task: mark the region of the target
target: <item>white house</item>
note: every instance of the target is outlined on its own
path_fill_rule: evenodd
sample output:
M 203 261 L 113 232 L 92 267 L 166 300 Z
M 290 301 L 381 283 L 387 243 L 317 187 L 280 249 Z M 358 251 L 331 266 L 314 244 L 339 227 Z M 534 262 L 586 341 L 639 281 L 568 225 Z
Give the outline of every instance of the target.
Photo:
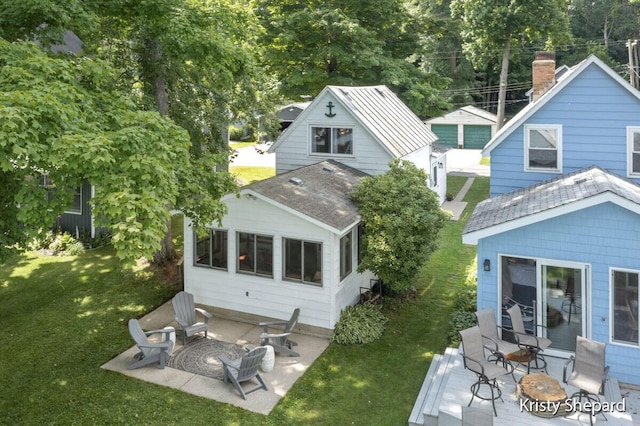
M 385 173 L 392 159 L 399 158 L 413 162 L 429 174 L 429 186 L 438 192 L 441 203 L 446 195 L 446 171 L 445 150 L 431 148 L 437 137 L 385 86 L 349 88 L 329 86 L 301 112 L 269 150 L 276 153 L 276 176 L 241 188 L 239 197 L 228 195 L 221 199 L 229 209 L 220 225 L 211 225 L 203 235 L 195 235 L 189 223 L 185 223 L 184 286 L 198 302 L 215 308 L 227 316 L 239 318 L 253 316 L 286 319 L 296 307 L 300 308 L 299 323 L 309 331 L 326 334 L 334 328 L 342 309 L 357 302 L 361 293 L 371 288 L 377 278 L 370 272 L 360 273 L 356 271 L 360 260 L 361 218 L 350 197 L 350 192 L 363 176 Z
M 220 227 L 210 227 L 206 233 L 196 236 L 187 222 L 185 226 L 185 290 L 193 293 L 199 303 L 225 310 L 267 317 L 288 318 L 295 307 L 301 308 L 300 323 L 322 330 L 332 330 L 343 308 L 358 301 L 362 286 L 368 289 L 374 276 L 370 273 L 359 274 L 356 269 L 359 262 L 360 216 L 349 195 L 350 190 L 367 174 L 329 159 L 243 187 L 239 197 L 228 195 L 222 198 L 229 210 Z
M 300 114 L 269 150 L 276 153 L 276 173 L 278 174 L 331 158 L 371 175 L 385 173 L 392 159 L 398 158 L 410 161 L 427 172 L 430 177 L 429 186 L 438 193 L 441 204 L 446 198 L 446 152 L 432 150 L 432 145 L 438 138 L 387 86 L 354 87 L 328 86 Z

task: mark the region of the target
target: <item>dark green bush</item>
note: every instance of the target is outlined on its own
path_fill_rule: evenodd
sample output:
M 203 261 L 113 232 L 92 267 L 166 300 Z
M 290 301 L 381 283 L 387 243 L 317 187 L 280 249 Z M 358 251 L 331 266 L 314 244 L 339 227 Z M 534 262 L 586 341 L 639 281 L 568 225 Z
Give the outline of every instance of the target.
M 380 306 L 366 303 L 353 306 L 349 306 L 341 312 L 340 319 L 334 328 L 334 332 L 331 338 L 331 342 L 345 345 L 350 344 L 358 344 L 369 343 L 379 339 L 383 333 L 387 319 L 381 312 Z
M 229 129 L 229 139 L 232 141 L 241 141 L 243 137 L 243 132 L 244 132 L 243 128 L 235 126 L 230 126 Z
M 460 343 L 459 331 L 473 326 L 477 324 L 476 318 L 474 314 L 477 308 L 477 289 L 474 285 L 473 287 L 466 287 L 458 291 L 454 296 L 454 304 L 455 310 L 450 320 L 448 337 L 450 342 L 450 346 L 457 347 Z

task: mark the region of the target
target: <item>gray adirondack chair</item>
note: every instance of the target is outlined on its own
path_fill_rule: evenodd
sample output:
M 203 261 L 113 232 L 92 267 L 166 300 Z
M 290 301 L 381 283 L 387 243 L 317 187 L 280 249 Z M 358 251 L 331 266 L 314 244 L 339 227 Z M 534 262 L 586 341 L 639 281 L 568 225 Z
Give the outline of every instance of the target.
M 292 346 L 297 346 L 297 343 L 289 339 L 297 323 L 300 309 L 296 308 L 288 321 L 278 321 L 262 322 L 258 324 L 263 328 L 263 332 L 260 335 L 261 346 L 270 345 L 275 349 L 273 351 L 287 354 L 296 357 L 300 354 L 292 350 Z M 269 328 L 274 326 L 284 326 L 283 332 L 278 333 L 270 332 Z
M 170 340 L 170 335 L 173 331 L 173 328 L 160 330 L 155 330 L 144 332 L 137 319 L 130 319 L 128 325 L 130 334 L 133 339 L 140 350 L 133 358 L 138 361 L 126 368 L 129 370 L 135 369 L 157 362 L 159 363 L 158 368 L 164 369 L 166 360 L 168 356 L 171 352 L 174 346 L 174 342 Z M 165 333 L 164 341 L 160 342 L 149 342 L 148 335 Z
M 246 399 L 246 395 L 257 390 L 262 389 L 268 390 L 268 387 L 260 375 L 258 370 L 267 351 L 267 348 L 261 346 L 253 349 L 248 352 L 239 359 L 233 360 L 224 355 L 219 356 L 220 361 L 223 363 L 224 375 L 223 379 L 225 383 L 231 381 L 244 399 Z M 241 383 L 255 378 L 259 383 L 245 390 L 242 386 Z
M 195 306 L 193 294 L 183 291 L 181 291 L 174 296 L 172 303 L 175 314 L 175 320 L 178 324 L 182 335 L 183 345 L 186 345 L 187 336 L 188 337 L 204 331 L 205 338 L 207 337 L 208 327 L 208 322 L 212 315 L 208 312 Z M 197 321 L 196 315 L 197 313 L 201 314 L 203 318 L 203 321 Z

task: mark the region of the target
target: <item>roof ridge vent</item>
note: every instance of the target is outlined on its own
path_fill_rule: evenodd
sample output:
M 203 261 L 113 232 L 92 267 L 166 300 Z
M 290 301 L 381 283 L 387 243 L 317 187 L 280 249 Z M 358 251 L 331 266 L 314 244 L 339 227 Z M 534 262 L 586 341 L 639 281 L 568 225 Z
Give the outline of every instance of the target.
M 576 185 L 584 183 L 591 180 L 591 177 L 589 176 L 582 176 L 580 177 L 576 177 L 578 178 L 574 179 L 574 184 L 576 184 Z
M 329 172 L 329 173 L 333 173 L 335 172 L 335 168 L 329 165 L 324 165 L 323 168 L 323 170 Z
M 294 184 L 295 185 L 299 186 L 303 184 L 303 180 L 297 177 L 291 177 L 289 180 L 289 182 Z

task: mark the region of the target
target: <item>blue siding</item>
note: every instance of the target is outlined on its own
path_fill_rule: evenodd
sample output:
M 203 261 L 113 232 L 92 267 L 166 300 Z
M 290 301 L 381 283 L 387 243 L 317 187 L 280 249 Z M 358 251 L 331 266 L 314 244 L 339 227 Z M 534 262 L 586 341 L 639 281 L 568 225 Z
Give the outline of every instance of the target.
M 497 292 L 498 254 L 559 260 L 577 262 L 590 265 L 590 281 L 591 287 L 587 289 L 591 329 L 590 338 L 607 343 L 607 364 L 611 366 L 610 374 L 617 378 L 622 382 L 640 385 L 640 372 L 637 368 L 637 360 L 640 356 L 640 348 L 631 348 L 610 342 L 609 329 L 610 318 L 609 311 L 609 267 L 640 269 L 640 217 L 634 213 L 611 203 L 607 203 L 482 239 L 478 245 L 478 309 L 498 308 Z M 483 272 L 482 267 L 483 259 L 491 259 L 492 268 L 490 272 Z
M 527 124 L 562 124 L 562 156 L 563 166 L 562 173 L 569 173 L 577 169 L 593 165 L 597 165 L 621 176 L 627 176 L 626 131 L 627 126 L 640 126 L 640 101 L 593 63 L 529 118 Z M 491 196 L 508 192 L 531 185 L 546 179 L 557 177 L 557 173 L 524 172 L 524 125 L 516 128 L 504 141 L 491 152 Z

